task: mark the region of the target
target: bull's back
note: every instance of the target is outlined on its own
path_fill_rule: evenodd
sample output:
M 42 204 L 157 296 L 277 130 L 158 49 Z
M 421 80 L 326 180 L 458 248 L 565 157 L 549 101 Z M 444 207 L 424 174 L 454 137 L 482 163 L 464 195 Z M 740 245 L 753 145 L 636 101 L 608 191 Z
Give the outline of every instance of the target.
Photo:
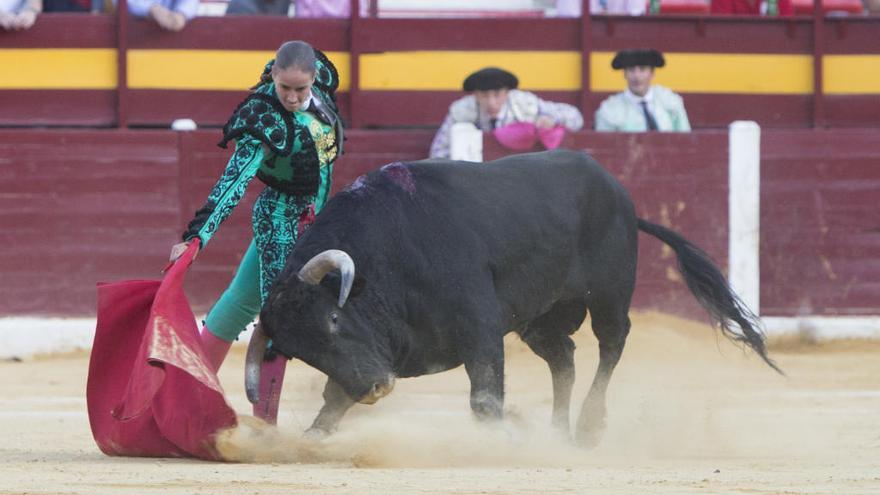
M 584 229 L 599 229 L 611 216 L 631 214 L 631 204 L 627 193 L 613 177 L 589 156 L 580 152 L 561 150 L 512 156 L 481 164 L 429 160 L 410 164 L 418 198 L 427 211 L 448 213 L 447 225 L 455 231 L 476 231 L 484 241 L 490 237 L 501 243 L 530 240 L 563 241 L 576 235 Z
M 595 240 L 607 237 L 607 232 L 623 223 L 635 233 L 635 220 L 628 194 L 612 176 L 585 153 L 571 151 L 552 151 L 511 156 L 483 164 L 438 160 L 390 164 L 361 178 L 330 201 L 297 245 L 291 265 L 294 270 L 323 249 L 342 249 L 352 254 L 357 264 L 367 271 L 376 270 L 374 277 L 437 278 L 425 281 L 424 286 L 438 289 L 437 284 L 451 284 L 469 277 L 474 270 L 487 269 L 499 280 L 514 286 L 545 280 L 546 284 L 560 285 L 563 281 L 560 266 L 569 266 L 588 253 Z M 397 266 L 393 271 L 386 268 L 390 264 Z

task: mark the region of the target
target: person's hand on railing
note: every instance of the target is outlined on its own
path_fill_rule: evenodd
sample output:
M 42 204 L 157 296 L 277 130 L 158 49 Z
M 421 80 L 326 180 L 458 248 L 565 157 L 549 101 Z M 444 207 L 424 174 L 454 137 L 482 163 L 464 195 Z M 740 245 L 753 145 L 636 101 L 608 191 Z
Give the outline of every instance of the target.
M 22 11 L 17 13 L 5 12 L 0 12 L 0 28 L 7 30 L 26 30 L 33 26 L 36 20 L 37 15 L 39 11 L 27 4 Z
M 167 8 L 159 4 L 155 4 L 150 7 L 149 12 L 150 17 L 162 28 L 171 31 L 178 31 L 182 30 L 186 23 L 186 17 L 181 13 Z

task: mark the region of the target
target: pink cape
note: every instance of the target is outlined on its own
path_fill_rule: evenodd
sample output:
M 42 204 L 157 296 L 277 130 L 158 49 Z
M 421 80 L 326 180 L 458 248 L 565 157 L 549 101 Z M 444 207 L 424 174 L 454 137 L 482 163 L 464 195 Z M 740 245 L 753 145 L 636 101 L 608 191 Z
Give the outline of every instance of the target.
M 103 453 L 114 456 L 193 457 L 210 460 L 222 460 L 215 448 L 213 436 L 218 430 L 236 425 L 235 411 L 226 403 L 218 378 L 208 365 L 200 344 L 196 322 L 182 287 L 185 274 L 198 249 L 198 243 L 191 243 L 186 252 L 172 265 L 162 280 L 134 280 L 98 284 L 98 310 L 96 331 L 90 359 L 87 387 L 87 405 L 93 437 Z
M 515 122 L 495 129 L 491 131 L 500 144 L 514 151 L 528 151 L 534 149 L 539 139 L 546 150 L 554 149 L 560 146 L 565 134 L 565 128 L 562 126 L 557 126 L 550 128 L 544 128 L 538 129 L 533 123 L 525 122 Z

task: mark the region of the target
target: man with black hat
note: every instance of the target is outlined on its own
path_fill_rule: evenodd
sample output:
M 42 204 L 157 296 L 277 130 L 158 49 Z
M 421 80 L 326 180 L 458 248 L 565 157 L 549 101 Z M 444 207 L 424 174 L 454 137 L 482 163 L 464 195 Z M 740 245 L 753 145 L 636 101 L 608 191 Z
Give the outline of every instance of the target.
M 665 60 L 659 51 L 652 49 L 623 50 L 617 53 L 612 62 L 612 68 L 616 70 L 623 69 L 628 88 L 625 91 L 611 96 L 604 100 L 595 114 L 595 126 L 597 131 L 640 132 L 645 131 L 686 132 L 691 130 L 689 122 L 681 96 L 663 86 L 652 84 L 655 68 L 665 66 Z
M 471 123 L 483 131 L 489 131 L 517 122 L 529 122 L 540 128 L 550 128 L 560 125 L 573 132 L 581 129 L 583 125 L 583 118 L 579 110 L 574 106 L 562 103 L 548 102 L 529 92 L 518 90 L 518 78 L 508 71 L 494 67 L 486 67 L 471 74 L 463 81 L 463 91 L 471 93 L 450 104 L 449 111 L 431 145 L 430 156 L 448 158 L 450 154 L 450 135 L 452 126 L 457 123 Z

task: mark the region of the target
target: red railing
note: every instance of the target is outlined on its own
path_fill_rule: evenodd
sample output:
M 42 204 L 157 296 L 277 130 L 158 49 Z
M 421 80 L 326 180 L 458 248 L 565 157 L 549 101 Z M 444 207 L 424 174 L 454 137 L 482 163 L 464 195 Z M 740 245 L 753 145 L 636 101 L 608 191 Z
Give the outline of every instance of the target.
M 125 14 L 126 4 L 121 0 L 116 17 L 61 14 L 43 14 L 34 28 L 25 32 L 0 32 L 0 49 L 21 48 L 104 47 L 117 50 L 117 88 L 108 90 L 30 90 L 22 88 L 0 90 L 0 125 L 13 126 L 51 125 L 164 127 L 181 114 L 194 117 L 202 126 L 220 126 L 243 93 L 234 91 L 145 90 L 127 86 L 127 55 L 130 49 L 154 49 L 271 50 L 293 34 L 326 50 L 350 53 L 350 90 L 340 98 L 348 124 L 360 128 L 433 127 L 441 120 L 449 102 L 460 94 L 454 91 L 368 91 L 361 87 L 360 55 L 403 50 L 547 50 L 580 52 L 582 85 L 579 90 L 538 92 L 544 97 L 579 105 L 589 123 L 593 110 L 607 94 L 590 90 L 590 58 L 593 51 L 609 51 L 636 46 L 652 46 L 668 52 L 797 54 L 810 56 L 813 63 L 812 94 L 743 94 L 691 93 L 685 94 L 694 127 L 719 128 L 736 119 L 752 118 L 765 127 L 800 128 L 831 126 L 876 127 L 880 101 L 875 94 L 826 94 L 823 85 L 823 56 L 839 54 L 880 54 L 876 34 L 880 28 L 880 16 L 825 16 L 825 9 L 814 9 L 813 15 L 784 18 L 671 14 L 638 16 L 583 16 L 579 18 L 413 19 L 361 17 L 355 8 L 351 19 L 297 19 L 245 16 L 196 18 L 180 33 L 167 33 L 145 21 L 131 19 Z

